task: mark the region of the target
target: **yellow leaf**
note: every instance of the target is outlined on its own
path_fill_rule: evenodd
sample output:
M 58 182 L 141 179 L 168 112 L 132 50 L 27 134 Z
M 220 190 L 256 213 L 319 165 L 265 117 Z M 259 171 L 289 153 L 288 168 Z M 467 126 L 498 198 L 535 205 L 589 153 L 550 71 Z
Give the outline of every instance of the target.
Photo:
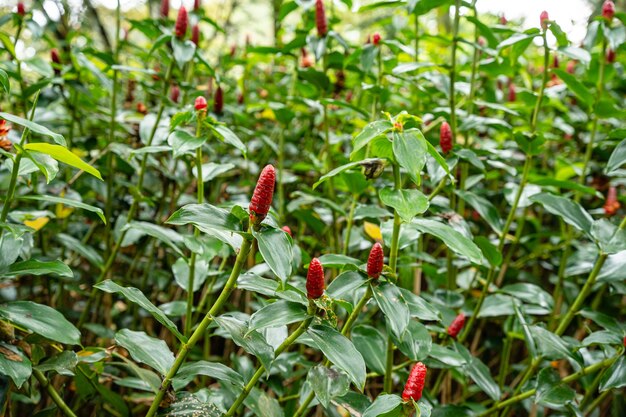
M 275 121 L 276 119 L 275 115 L 272 109 L 268 108 L 266 108 L 261 114 L 262 117 L 270 120 Z
M 374 240 L 378 241 L 382 241 L 383 240 L 381 231 L 378 225 L 372 223 L 366 222 L 364 222 L 364 230 L 367 235 Z
M 49 218 L 47 217 L 41 217 L 34 220 L 25 220 L 24 223 L 27 226 L 37 231 L 41 229 L 49 222 Z
M 74 210 L 73 208 L 69 207 L 65 207 L 65 206 L 61 204 L 57 204 L 56 209 L 56 214 L 57 218 L 62 219 L 67 218 Z

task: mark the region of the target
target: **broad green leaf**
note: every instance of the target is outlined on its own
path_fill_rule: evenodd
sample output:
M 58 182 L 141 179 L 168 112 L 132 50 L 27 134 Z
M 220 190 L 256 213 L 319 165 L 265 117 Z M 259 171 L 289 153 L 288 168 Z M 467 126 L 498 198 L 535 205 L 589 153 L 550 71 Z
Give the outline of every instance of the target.
M 247 153 L 247 148 L 235 133 L 224 125 L 216 125 L 211 127 L 218 135 L 218 136 L 222 138 L 224 142 L 234 147 L 240 151 L 245 156 Z
M 560 79 L 564 81 L 570 91 L 581 101 L 588 106 L 595 102 L 595 97 L 589 89 L 574 75 L 570 74 L 565 71 L 557 69 L 553 69 L 552 72 L 557 75 Z
M 277 399 L 271 397 L 265 392 L 257 388 L 253 388 L 243 404 L 252 411 L 252 415 L 258 417 L 284 417 L 284 413 L 282 408 Z
M 189 277 L 190 269 L 188 260 L 184 258 L 179 258 L 172 266 L 172 270 L 177 284 L 188 293 L 189 291 Z M 196 258 L 195 262 L 193 287 L 190 291 L 196 292 L 202 288 L 208 276 L 209 264 L 204 259 Z
M 327 408 L 330 404 L 331 399 L 345 395 L 349 390 L 350 382 L 347 376 L 343 373 L 331 368 L 328 368 L 322 365 L 317 365 L 309 370 L 307 377 L 308 382 L 315 393 L 316 397 L 322 405 L 323 407 Z
M 269 227 L 265 227 L 258 231 L 253 231 L 253 234 L 257 241 L 259 250 L 264 260 L 275 275 L 279 277 L 284 284 L 292 274 L 292 260 L 293 256 L 292 251 L 292 241 L 283 230 Z
M 118 293 L 125 297 L 128 300 L 138 305 L 150 313 L 156 320 L 162 324 L 176 336 L 181 341 L 186 341 L 186 338 L 178 331 L 177 327 L 165 314 L 165 313 L 149 301 L 147 297 L 138 289 L 133 287 L 124 287 L 119 285 L 113 281 L 109 280 L 106 280 L 94 286 L 97 288 L 108 293 Z
M 451 4 L 454 0 L 409 0 L 407 3 L 407 8 L 411 14 L 416 14 L 419 16 L 424 15 L 434 9 L 439 7 Z
M 371 159 L 360 160 L 362 161 L 351 162 L 343 165 L 336 168 L 324 175 L 314 184 L 312 188 L 314 189 L 327 180 L 341 173 L 353 168 L 362 166 L 379 160 L 376 158 L 369 158 Z
M 10 83 L 8 75 L 4 70 L 0 69 L 0 84 L 4 90 L 6 94 L 10 94 Z
M 602 392 L 611 389 L 617 389 L 622 388 L 626 386 L 626 356 L 622 355 L 617 360 L 610 368 L 606 370 L 600 382 L 599 391 Z
M 531 325 L 530 330 L 532 335 L 537 344 L 539 352 L 548 359 L 556 360 L 568 357 L 573 357 L 567 344 L 557 335 L 537 325 Z
M 89 211 L 97 214 L 100 219 L 106 224 L 106 219 L 103 212 L 100 208 L 90 205 L 84 203 L 79 201 L 67 198 L 60 197 L 48 195 L 26 195 L 18 197 L 21 200 L 32 200 L 65 205 Z
M 116 333 L 115 338 L 116 343 L 126 349 L 134 360 L 147 365 L 156 370 L 162 375 L 166 375 L 174 362 L 174 356 L 168 347 L 165 341 L 154 338 L 141 331 L 134 331 L 127 329 L 122 329 Z
M 325 254 L 317 258 L 324 267 L 339 268 L 346 267 L 344 266 L 348 265 L 360 266 L 363 262 L 355 258 L 344 255 L 336 254 Z
M 80 344 L 80 331 L 59 312 L 51 307 L 29 301 L 15 301 L 0 305 L 0 316 L 10 322 L 17 326 L 25 329 L 30 332 L 38 334 L 44 337 L 64 344 L 75 345 Z
M 508 285 L 500 289 L 500 291 L 513 297 L 523 301 L 529 304 L 535 304 L 549 309 L 553 308 L 554 301 L 550 293 L 549 293 L 537 285 L 529 283 L 517 283 Z
M 411 129 L 401 132 L 394 132 L 393 137 L 393 150 L 395 158 L 399 165 L 405 169 L 414 183 L 419 186 L 421 182 L 421 172 L 426 162 L 427 149 L 425 138 L 419 130 L 415 129 Z
M 477 245 L 478 246 L 488 262 L 493 266 L 499 266 L 502 262 L 502 254 L 497 248 L 487 237 L 483 236 L 477 236 L 474 240 Z
M 466 363 L 464 367 L 464 371 L 481 389 L 484 392 L 494 401 L 498 401 L 501 395 L 501 391 L 497 383 L 496 383 L 491 375 L 489 368 L 479 359 L 471 354 L 469 350 L 459 343 L 455 342 L 455 347 L 462 357 L 465 359 Z
M 530 196 L 530 200 L 542 204 L 546 210 L 553 214 L 560 216 L 567 223 L 588 234 L 590 233 L 593 219 L 589 213 L 577 203 L 567 198 L 547 193 L 541 193 Z
M 39 276 L 42 275 L 55 275 L 68 278 L 73 278 L 73 273 L 69 267 L 66 264 L 59 260 L 51 261 L 40 261 L 36 259 L 31 259 L 15 263 L 10 266 L 8 270 L 4 272 L 0 272 L 0 276 L 10 277 L 8 276 L 33 275 Z
M 422 324 L 414 320 L 410 320 L 406 330 L 402 335 L 401 340 L 393 336 L 394 343 L 400 351 L 413 361 L 421 361 L 427 358 L 432 346 L 432 338 L 427 328 Z
M 409 308 L 411 317 L 414 317 L 424 321 L 441 321 L 441 315 L 439 311 L 429 303 L 419 296 L 404 288 L 400 288 L 401 293 Z
M 388 327 L 389 333 L 393 334 L 397 339 L 401 339 L 404 332 L 407 328 L 410 317 L 409 309 L 399 289 L 396 285 L 389 283 L 381 283 L 376 286 L 372 286 L 373 295 L 378 305 L 384 314 Z
M 420 218 L 416 218 L 411 222 L 422 232 L 432 234 L 444 241 L 445 245 L 458 254 L 467 257 L 472 263 L 479 264 L 482 262 L 482 253 L 476 244 L 466 237 L 451 227 L 440 222 L 428 219 Z
M 127 246 L 131 240 L 136 240 L 139 236 L 144 234 L 153 237 L 167 245 L 175 251 L 179 256 L 184 257 L 182 250 L 178 247 L 183 243 L 183 237 L 173 230 L 147 222 L 139 221 L 133 221 L 125 226 L 122 230 L 125 231 L 131 231 L 138 232 L 138 235 L 133 236 L 128 232 L 125 239 L 122 243 L 122 246 Z
M 361 392 L 364 387 L 366 379 L 366 370 L 365 363 L 362 356 L 354 346 L 351 341 L 331 327 L 324 325 L 314 325 L 307 330 L 306 334 L 310 336 L 317 348 L 335 365 L 342 370 L 347 373 L 350 379 Z
M 223 414 L 213 403 L 204 401 L 194 394 L 187 394 L 179 399 L 177 399 L 165 410 L 158 415 L 162 417 L 221 417 Z
M 358 288 L 359 288 L 368 281 L 363 276 L 363 275 L 355 271 L 346 271 L 337 276 L 336 278 L 331 281 L 326 290 L 326 294 L 335 299 L 343 298 L 347 295 L 352 296 Z
M 250 330 L 257 330 L 269 327 L 277 327 L 305 320 L 307 317 L 307 308 L 299 303 L 280 300 L 273 303 L 269 304 L 255 312 L 251 317 L 249 326 Z
M 539 373 L 537 377 L 535 402 L 549 408 L 558 408 L 574 400 L 575 396 L 575 392 L 573 389 L 562 383 L 560 377 L 554 369 L 550 368 L 544 368 Z
M 195 53 L 196 47 L 192 41 L 188 40 L 181 40 L 175 37 L 171 37 L 171 42 L 174 58 L 179 68 L 183 68 L 184 65 L 192 59 Z
M 223 315 L 214 318 L 215 322 L 225 331 L 230 335 L 235 344 L 241 347 L 247 352 L 257 357 L 263 365 L 266 371 L 269 372 L 274 356 L 274 349 L 268 343 L 261 333 L 255 330 L 250 330 L 247 323 L 228 315 Z
M 416 216 L 425 212 L 429 206 L 428 198 L 423 193 L 416 189 L 402 189 L 398 190 L 387 187 L 380 190 L 379 197 L 384 204 L 395 209 L 404 222 L 409 223 Z
M 392 128 L 393 128 L 393 124 L 387 120 L 381 120 L 370 123 L 353 139 L 353 149 L 351 155 L 351 160 L 355 154 L 369 143 L 375 138 L 380 136 Z
M 605 167 L 604 172 L 608 175 L 612 174 L 616 170 L 622 166 L 626 161 L 626 138 L 617 145 L 610 157 L 608 162 Z
M 191 134 L 184 130 L 176 129 L 169 135 L 168 139 L 168 143 L 172 148 L 174 152 L 174 157 L 179 157 L 177 156 L 183 155 L 191 151 L 193 151 L 202 146 L 206 139 L 206 137 L 197 137 Z
M 368 368 L 384 376 L 385 370 L 386 346 L 387 342 L 386 338 L 375 328 L 368 325 L 357 325 L 351 331 L 350 336 L 356 348 L 361 354 Z
M 465 365 L 466 361 L 462 355 L 457 352 L 450 349 L 442 346 L 438 344 L 433 344 L 429 353 L 429 357 L 438 361 L 444 364 L 448 367 L 460 367 Z
M 18 389 L 28 380 L 32 372 L 32 365 L 28 357 L 19 349 L 15 346 L 0 341 L 0 374 L 10 377 L 13 381 Z
M 519 301 L 513 303 L 515 313 L 519 322 L 522 327 L 523 332 L 527 347 L 530 354 L 533 359 L 537 357 L 537 350 L 536 343 L 532 334 L 528 323 L 522 312 Z
M 51 131 L 47 128 L 32 121 L 13 115 L 4 112 L 0 112 L 0 118 L 4 119 L 10 122 L 27 128 L 31 131 L 45 136 L 50 137 L 59 145 L 66 146 L 65 138 L 61 135 Z
M 215 178 L 219 176 L 232 170 L 236 165 L 229 163 L 221 164 L 211 162 L 202 165 L 202 179 L 204 183 L 209 182 Z M 197 167 L 193 167 L 193 173 L 197 178 Z
M 54 371 L 60 375 L 69 376 L 74 376 L 75 372 L 74 371 L 78 363 L 78 357 L 76 353 L 72 351 L 64 351 L 56 355 L 37 365 L 35 368 L 45 373 L 50 371 Z
M 63 146 L 57 144 L 39 143 L 29 143 L 23 146 L 28 151 L 44 153 L 61 162 L 88 173 L 101 180 L 102 180 L 100 172 L 82 160 L 75 154 Z
M 188 362 L 182 365 L 172 382 L 174 389 L 178 391 L 186 386 L 198 375 L 202 375 L 207 376 L 217 381 L 225 381 L 230 383 L 239 388 L 243 388 L 244 382 L 243 377 L 238 373 L 230 368 L 220 363 L 209 362 L 207 361 L 199 361 L 195 362 Z
M 104 262 L 101 255 L 92 247 L 82 243 L 81 241 L 72 236 L 62 233 L 56 234 L 56 238 L 67 250 L 73 251 L 77 253 L 87 260 L 93 265 L 98 268 L 102 268 Z
M 503 226 L 502 221 L 495 206 L 488 200 L 470 191 L 465 191 L 459 190 L 455 193 L 474 208 L 496 233 L 500 234 Z
M 376 417 L 384 415 L 386 416 L 391 412 L 398 409 L 401 409 L 403 402 L 402 398 L 400 396 L 393 394 L 383 394 L 378 396 L 374 402 L 366 409 L 362 416 L 363 417 Z

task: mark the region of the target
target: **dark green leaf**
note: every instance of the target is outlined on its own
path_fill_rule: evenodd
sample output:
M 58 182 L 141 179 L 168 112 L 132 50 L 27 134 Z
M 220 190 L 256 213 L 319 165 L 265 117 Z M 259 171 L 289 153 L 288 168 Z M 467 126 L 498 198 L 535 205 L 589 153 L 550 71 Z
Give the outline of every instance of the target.
M 80 344 L 80 331 L 59 312 L 51 307 L 29 301 L 14 301 L 0 306 L 0 316 L 10 322 L 31 332 L 35 333 L 52 340 L 65 344 L 76 345 Z
M 172 366 L 174 362 L 174 356 L 164 341 L 148 336 L 145 332 L 123 329 L 116 333 L 115 338 L 116 343 L 126 349 L 134 360 L 147 365 L 156 370 L 162 375 L 166 375 L 169 370 Z

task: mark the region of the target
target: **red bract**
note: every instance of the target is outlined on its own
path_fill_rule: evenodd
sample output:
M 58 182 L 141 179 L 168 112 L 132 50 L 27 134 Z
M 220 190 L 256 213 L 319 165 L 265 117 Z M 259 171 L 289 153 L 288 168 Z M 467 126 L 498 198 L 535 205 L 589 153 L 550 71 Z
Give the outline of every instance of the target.
M 315 10 L 316 14 L 316 26 L 319 38 L 326 36 L 328 29 L 326 16 L 324 7 L 323 0 L 316 0 L 316 6 Z
M 314 63 L 312 59 L 308 54 L 305 48 L 301 48 L 301 67 L 306 68 L 312 67 Z
M 178 86 L 175 85 L 171 87 L 170 94 L 170 99 L 177 104 L 180 96 L 180 90 Z
M 289 226 L 284 226 L 280 229 L 282 230 L 286 233 L 290 235 L 289 236 L 293 237 L 292 232 Z
M 616 54 L 614 50 L 609 48 L 606 54 L 606 58 L 607 62 L 612 64 L 613 63 L 616 61 Z
M 514 84 L 510 83 L 508 87 L 508 101 L 511 102 L 515 102 L 516 100 L 516 92 Z
M 402 396 L 403 401 L 409 401 L 411 400 L 418 401 L 421 399 L 427 373 L 427 368 L 422 362 L 418 362 L 413 365 L 403 391 Z
M 60 56 L 59 51 L 55 48 L 54 48 L 50 51 L 51 57 L 51 61 L 55 64 L 61 64 Z
M 501 25 L 505 25 L 509 22 L 508 21 L 505 16 L 506 15 L 501 15 L 500 19 L 500 23 Z
M 441 126 L 440 131 L 440 146 L 444 154 L 448 153 L 452 149 L 453 145 L 452 131 L 448 122 L 444 121 Z
M 200 9 L 201 5 L 201 0 L 194 0 L 194 9 L 193 7 L 194 12 L 196 12 Z
M 381 35 L 377 32 L 378 33 L 374 33 L 374 35 L 372 37 L 372 41 L 375 46 L 378 46 L 380 43 L 381 39 Z
M 219 85 L 215 92 L 214 101 L 214 113 L 219 114 L 223 113 L 224 100 L 222 87 L 220 86 Z
M 380 243 L 376 242 L 372 247 L 368 257 L 367 266 L 367 273 L 370 278 L 378 279 L 382 273 L 384 261 L 384 256 L 383 249 Z
M 606 215 L 608 216 L 612 216 L 618 211 L 621 206 L 617 198 L 617 190 L 615 186 L 610 186 L 607 195 L 605 203 L 603 207 Z
M 603 4 L 602 9 L 602 16 L 610 22 L 613 18 L 615 13 L 615 6 L 614 2 L 610 0 L 606 0 Z
M 553 63 L 553 68 L 557 68 L 558 70 L 559 66 L 559 60 L 557 56 L 555 55 L 554 54 Z
M 573 74 L 575 70 L 575 65 L 576 65 L 575 61 L 571 60 L 569 61 L 568 61 L 566 69 L 569 74 Z
M 170 7 L 169 0 L 162 0 L 161 2 L 160 13 L 161 17 L 167 19 L 169 14 Z
M 540 24 L 542 29 L 547 30 L 548 26 L 549 18 L 548 12 L 547 11 L 543 11 L 540 15 Z
M 456 338 L 459 333 L 463 327 L 465 323 L 465 315 L 462 313 L 458 314 L 449 326 L 447 330 L 447 334 L 453 338 Z
M 307 297 L 310 299 L 318 299 L 323 295 L 325 287 L 324 271 L 321 263 L 317 258 L 313 258 L 310 263 L 307 275 L 306 283 Z
M 181 6 L 178 13 L 177 19 L 175 25 L 175 36 L 180 39 L 184 37 L 187 31 L 188 25 L 188 15 L 185 7 Z
M 253 225 L 257 225 L 261 223 L 269 211 L 272 202 L 275 184 L 275 180 L 276 176 L 274 167 L 271 165 L 267 165 L 262 171 L 257 182 L 249 207 L 250 214 L 250 219 Z
M 195 100 L 194 106 L 196 111 L 205 110 L 207 107 L 207 100 L 202 96 L 198 96 Z
M 199 45 L 200 35 L 199 25 L 197 24 L 193 26 L 192 29 L 191 41 L 197 46 Z
M 17 14 L 21 16 L 24 16 L 26 13 L 25 7 L 24 3 L 20 2 L 18 2 L 17 7 Z

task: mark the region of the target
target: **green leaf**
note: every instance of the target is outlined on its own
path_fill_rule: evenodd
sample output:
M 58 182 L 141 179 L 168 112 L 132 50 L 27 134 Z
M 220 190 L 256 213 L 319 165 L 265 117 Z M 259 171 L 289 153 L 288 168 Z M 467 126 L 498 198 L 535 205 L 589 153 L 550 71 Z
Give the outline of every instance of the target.
M 76 353 L 72 351 L 64 351 L 39 364 L 35 368 L 44 373 L 51 371 L 55 371 L 60 375 L 69 376 L 73 376 L 75 375 L 74 371 L 78 363 L 78 357 Z
M 599 391 L 603 392 L 610 389 L 617 389 L 622 388 L 626 386 L 626 356 L 622 355 L 619 358 L 604 374 L 600 382 Z
M 299 303 L 280 300 L 273 303 L 269 304 L 255 312 L 251 317 L 249 326 L 250 330 L 256 330 L 263 329 L 267 327 L 277 327 L 305 320 L 307 317 L 307 307 Z
M 409 0 L 407 3 L 407 8 L 411 14 L 416 14 L 419 16 L 423 15 L 438 7 L 450 4 L 454 1 L 452 0 Z
M 455 351 L 437 344 L 433 344 L 430 352 L 428 356 L 444 364 L 448 367 L 460 367 L 465 365 L 466 361 L 464 357 Z
M 326 367 L 322 365 L 317 365 L 309 370 L 307 377 L 307 380 L 314 392 L 321 405 L 326 408 L 330 405 L 331 399 L 345 395 L 349 390 L 350 382 L 347 376 L 343 373 L 331 368 Z
M 501 395 L 501 391 L 498 385 L 494 380 L 490 373 L 489 368 L 479 359 L 471 354 L 469 350 L 459 343 L 455 342 L 455 348 L 466 361 L 464 368 L 465 373 L 494 401 L 498 401 Z
M 197 137 L 191 134 L 184 130 L 176 129 L 169 135 L 168 139 L 168 143 L 172 148 L 174 152 L 174 158 L 179 156 L 195 150 L 203 145 L 206 140 L 206 137 Z
M 223 415 L 217 407 L 213 403 L 204 401 L 193 394 L 187 394 L 181 398 L 176 399 L 174 403 L 161 414 L 158 416 L 165 417 L 219 417 Z
M 189 291 L 189 277 L 190 269 L 188 260 L 184 258 L 179 258 L 172 266 L 172 271 L 177 284 L 188 293 Z M 207 278 L 208 277 L 209 265 L 204 259 L 196 258 L 195 262 L 193 287 L 190 291 L 196 292 L 201 289 Z
M 361 354 L 368 368 L 376 372 L 381 375 L 384 375 L 385 371 L 386 346 L 387 342 L 386 338 L 374 327 L 367 325 L 358 325 L 353 328 L 351 332 L 351 338 L 356 348 Z
M 10 94 L 10 82 L 8 76 L 8 75 L 4 70 L 0 69 L 0 84 L 4 90 L 7 95 Z
M 395 158 L 399 165 L 405 169 L 414 183 L 419 186 L 421 182 L 421 172 L 426 162 L 427 148 L 425 139 L 422 133 L 416 129 L 411 129 L 401 132 L 394 132 L 393 137 L 393 150 Z
M 383 394 L 378 396 L 374 402 L 368 407 L 362 415 L 362 417 L 376 417 L 384 415 L 402 407 L 403 401 L 400 396 L 393 394 Z
M 535 402 L 549 408 L 558 408 L 574 400 L 575 396 L 575 391 L 566 385 L 562 383 L 560 377 L 554 369 L 550 368 L 544 368 L 539 373 L 537 377 Z
M 95 288 L 110 293 L 118 293 L 125 297 L 128 300 L 138 305 L 147 311 L 160 323 L 173 333 L 181 342 L 185 342 L 186 338 L 179 332 L 176 325 L 167 317 L 165 313 L 149 301 L 147 297 L 138 289 L 133 287 L 123 287 L 110 280 L 107 280 L 95 285 Z
M 165 341 L 154 338 L 141 331 L 134 331 L 127 329 L 122 329 L 116 333 L 115 338 L 116 343 L 126 349 L 135 361 L 145 364 L 158 371 L 162 376 L 167 374 L 174 362 L 174 356 L 168 347 Z
M 588 106 L 595 102 L 595 96 L 591 92 L 575 75 L 570 74 L 565 71 L 557 69 L 553 69 L 552 72 L 557 75 L 560 79 L 564 81 L 570 91 L 581 101 Z
M 25 329 L 30 332 L 38 334 L 48 339 L 56 341 L 60 343 L 74 345 L 80 344 L 80 331 L 59 312 L 51 307 L 29 301 L 14 301 L 0 306 L 0 316 L 15 325 Z
M 605 174 L 609 175 L 622 166 L 626 161 L 626 138 L 617 145 L 610 157 L 608 161 L 604 170 Z
M 243 388 L 244 382 L 243 378 L 240 374 L 223 364 L 205 361 L 198 361 L 196 362 L 188 362 L 183 364 L 172 381 L 172 385 L 176 391 L 180 390 L 186 386 L 198 375 L 202 375 L 207 376 L 219 382 L 225 381 L 230 383 L 239 388 Z
M 355 271 L 346 271 L 337 276 L 336 278 L 331 281 L 326 290 L 326 294 L 332 298 L 336 299 L 340 299 L 347 295 L 352 296 L 357 289 L 367 282 L 363 275 Z
M 139 221 L 134 221 L 123 227 L 122 231 L 135 231 L 155 238 L 166 244 L 176 252 L 179 256 L 184 257 L 182 250 L 177 246 L 183 244 L 183 237 L 173 230 L 147 222 Z M 123 247 L 129 244 L 129 240 L 133 239 L 137 239 L 137 236 L 133 236 L 129 233 L 128 233 L 125 240 L 121 243 Z
M 284 284 L 292 274 L 292 260 L 293 256 L 292 251 L 292 241 L 283 230 L 269 227 L 265 227 L 260 231 L 253 231 L 253 235 L 257 241 L 259 250 L 264 260 L 275 275 L 279 277 Z
M 478 246 L 482 252 L 488 262 L 493 266 L 500 266 L 502 262 L 502 255 L 497 248 L 487 237 L 483 236 L 479 236 L 475 238 L 475 242 Z
M 479 264 L 481 263 L 483 258 L 480 250 L 476 244 L 466 237 L 451 227 L 440 222 L 428 219 L 420 218 L 416 218 L 412 222 L 420 232 L 432 234 L 444 241 L 445 245 L 458 254 L 467 257 L 472 263 Z
M 378 158 L 372 158 L 345 164 L 336 168 L 324 175 L 315 183 L 314 183 L 312 188 L 314 189 L 327 180 L 343 172 L 355 167 L 360 167 L 369 163 L 378 161 Z
M 365 363 L 362 356 L 354 346 L 351 341 L 331 327 L 324 325 L 313 325 L 307 331 L 307 335 L 309 335 L 318 349 L 322 351 L 326 358 L 339 368 L 348 374 L 350 379 L 361 392 L 364 388 L 366 379 L 366 370 Z
M 28 380 L 32 372 L 32 365 L 29 359 L 21 350 L 14 346 L 0 341 L 0 374 L 10 377 L 13 381 L 18 389 Z
M 401 339 L 394 338 L 394 343 L 400 351 L 413 361 L 421 361 L 427 358 L 432 348 L 432 338 L 428 329 L 422 324 L 414 320 L 410 320 L 406 330 L 402 335 Z
M 181 40 L 175 37 L 172 37 L 171 42 L 174 58 L 178 66 L 182 69 L 184 65 L 192 59 L 195 53 L 196 47 L 192 41 L 188 40 Z
M 0 117 L 10 122 L 24 127 L 35 133 L 50 137 L 59 145 L 66 146 L 65 138 L 61 135 L 51 131 L 47 128 L 34 122 L 17 116 L 2 112 L 0 112 Z
M 205 203 L 206 204 L 189 204 L 184 206 L 171 215 L 166 223 L 174 225 L 183 225 L 192 224 L 202 232 L 210 236 L 214 237 L 227 244 L 237 251 L 244 239 L 238 234 L 232 232 L 239 232 L 241 229 L 241 224 L 239 219 L 228 211 Z
M 247 352 L 257 357 L 263 365 L 266 371 L 269 372 L 274 356 L 274 350 L 267 342 L 261 333 L 255 330 L 250 330 L 247 323 L 228 315 L 223 315 L 214 318 L 215 322 L 225 331 L 230 335 L 235 344 L 241 347 Z
M 29 143 L 24 146 L 24 149 L 33 152 L 39 152 L 50 156 L 54 159 L 90 174 L 101 180 L 103 180 L 99 171 L 83 161 L 80 158 L 63 146 L 59 145 L 44 143 Z
M 41 261 L 34 259 L 31 259 L 15 263 L 10 266 L 8 270 L 4 272 L 0 272 L 0 276 L 8 277 L 9 276 L 32 275 L 40 276 L 41 275 L 57 275 L 61 277 L 73 278 L 73 273 L 69 267 L 66 264 L 59 260 L 51 261 Z
M 521 310 L 519 301 L 513 302 L 515 313 L 522 328 L 527 347 L 533 359 L 537 357 L 537 350 L 536 343 L 532 334 L 529 327 L 528 323 Z
M 407 328 L 410 317 L 409 309 L 399 289 L 396 285 L 389 283 L 381 283 L 376 286 L 372 286 L 373 295 L 378 305 L 384 314 L 388 327 L 389 332 L 399 339 L 401 339 L 404 332 Z
M 419 296 L 404 288 L 399 288 L 409 308 L 411 317 L 414 317 L 424 321 L 441 321 L 441 316 L 438 310 L 429 303 Z
M 589 213 L 577 203 L 567 198 L 547 193 L 541 193 L 530 196 L 530 200 L 542 204 L 547 211 L 558 216 L 562 217 L 565 222 L 588 234 L 590 233 L 593 219 Z
M 488 200 L 469 191 L 459 190 L 455 193 L 474 208 L 496 233 L 500 234 L 503 226 L 502 221 L 495 206 Z
M 103 212 L 100 208 L 90 205 L 84 203 L 79 201 L 67 198 L 60 197 L 49 195 L 26 195 L 18 197 L 18 199 L 23 200 L 29 200 L 40 201 L 44 202 L 49 203 L 61 204 L 89 211 L 97 214 L 100 219 L 106 224 L 106 219 Z
M 211 126 L 214 131 L 218 134 L 218 136 L 222 138 L 224 142 L 232 146 L 241 151 L 244 156 L 247 154 L 247 148 L 235 133 L 231 130 L 223 125 L 214 125 L 216 126 Z
M 342 268 L 348 265 L 360 266 L 363 263 L 359 260 L 349 256 L 337 254 L 325 254 L 317 258 L 324 267 L 338 268 Z
M 500 291 L 513 297 L 523 301 L 529 304 L 535 304 L 549 309 L 553 309 L 554 301 L 550 293 L 549 293 L 537 285 L 529 283 L 517 283 L 508 285 L 500 289 Z
M 72 236 L 62 233 L 56 234 L 56 240 L 58 240 L 64 247 L 70 251 L 73 251 L 80 255 L 89 261 L 94 266 L 101 269 L 103 266 L 103 260 L 101 255 L 92 247 L 82 243 L 81 241 Z
M 557 335 L 537 325 L 530 326 L 530 331 L 537 344 L 540 353 L 548 359 L 555 360 L 571 357 L 570 350 L 565 342 Z
M 425 212 L 429 206 L 428 198 L 423 193 L 416 189 L 404 189 L 398 190 L 387 187 L 380 190 L 379 195 L 382 203 L 395 209 L 404 222 L 409 223 L 416 216 Z
M 390 121 L 386 120 L 380 120 L 371 123 L 366 126 L 353 140 L 353 148 L 350 158 L 351 156 L 351 160 L 355 154 L 373 140 L 373 139 L 382 135 L 393 127 L 393 125 Z

